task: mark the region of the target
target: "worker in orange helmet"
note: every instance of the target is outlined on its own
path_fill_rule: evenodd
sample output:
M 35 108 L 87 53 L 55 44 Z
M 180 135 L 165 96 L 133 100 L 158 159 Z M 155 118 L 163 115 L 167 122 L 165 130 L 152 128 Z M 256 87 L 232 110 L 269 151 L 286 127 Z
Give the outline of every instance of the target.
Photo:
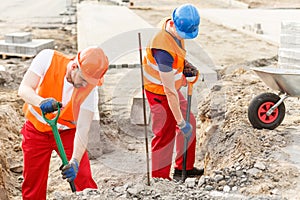
M 186 60 L 186 50 L 184 44 L 184 39 L 192 39 L 197 36 L 200 22 L 200 17 L 196 7 L 191 4 L 183 4 L 174 10 L 171 18 L 164 19 L 162 22 L 162 28 L 150 41 L 146 49 L 146 55 L 143 61 L 144 77 L 144 87 L 148 102 L 150 106 L 152 123 L 152 129 L 154 136 L 151 143 L 152 159 L 152 177 L 170 179 L 173 150 L 176 141 L 176 162 L 175 160 L 173 179 L 180 180 L 182 175 L 184 136 L 189 139 L 187 154 L 186 169 L 187 177 L 199 176 L 203 174 L 203 169 L 194 168 L 195 156 L 196 134 L 196 121 L 194 115 L 190 113 L 190 122 L 185 121 L 186 117 L 187 102 L 179 89 L 186 84 L 186 77 L 196 76 L 198 73 L 198 69 Z
M 24 165 L 23 174 L 24 180 L 22 186 L 22 195 L 23 199 L 37 199 L 42 200 L 46 199 L 47 183 L 50 159 L 53 150 L 58 151 L 53 133 L 51 128 L 42 117 L 42 113 L 51 113 L 61 107 L 60 115 L 58 119 L 57 125 L 69 164 L 62 168 L 62 176 L 70 182 L 74 181 L 76 191 L 81 191 L 86 188 L 98 188 L 92 177 L 88 155 L 86 150 L 88 141 L 88 134 L 93 117 L 98 108 L 98 91 L 96 86 L 101 85 L 104 75 L 108 68 L 108 60 L 102 49 L 98 47 L 89 47 L 77 53 L 77 56 L 72 58 L 54 50 L 47 49 L 43 50 L 34 58 L 19 87 L 18 95 L 24 99 L 25 103 L 23 109 L 25 115 L 26 121 L 21 131 L 23 136 L 22 145 Z

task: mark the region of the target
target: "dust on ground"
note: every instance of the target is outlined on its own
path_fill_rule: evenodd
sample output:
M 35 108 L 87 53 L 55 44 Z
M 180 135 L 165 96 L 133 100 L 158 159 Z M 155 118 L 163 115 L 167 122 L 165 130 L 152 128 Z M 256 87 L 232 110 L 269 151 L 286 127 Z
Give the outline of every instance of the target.
M 197 133 L 198 141 L 196 166 L 206 167 L 206 175 L 190 183 L 191 185 L 183 185 L 161 180 L 151 180 L 152 187 L 145 186 L 145 174 L 127 174 L 108 168 L 96 159 L 91 161 L 92 165 L 93 175 L 99 187 L 99 191 L 89 191 L 85 193 L 85 197 L 78 197 L 70 196 L 68 184 L 61 180 L 59 171 L 60 161 L 57 155 L 53 154 L 50 167 L 48 191 L 48 199 L 82 199 L 93 194 L 104 199 L 138 199 L 191 198 L 214 199 L 213 191 L 219 191 L 224 193 L 219 199 L 226 197 L 228 186 L 232 192 L 243 196 L 233 196 L 227 199 L 245 199 L 257 196 L 263 199 L 297 199 L 300 184 L 299 177 L 299 166 L 294 165 L 289 159 L 290 153 L 287 148 L 296 141 L 299 125 L 299 107 L 297 99 L 291 97 L 285 101 L 287 109 L 286 116 L 282 124 L 274 130 L 257 130 L 252 128 L 247 118 L 247 111 L 249 103 L 254 96 L 264 92 L 272 92 L 250 69 L 249 67 L 276 66 L 278 47 L 252 37 L 202 19 L 201 24 L 200 35 L 195 41 L 202 46 L 215 63 L 219 70 L 220 81 L 210 90 L 203 90 L 203 98 L 199 103 Z M 0 170 L 0 199 L 21 199 L 22 165 L 21 136 L 19 132 L 24 122 L 24 117 L 21 111 L 23 100 L 18 97 L 16 92 L 22 78 L 32 59 L 23 60 L 19 58 L 12 57 L 0 61 L 0 65 L 6 67 L 6 72 L 1 72 L 0 77 Z M 183 0 L 170 3 L 170 1 L 141 1 L 137 0 L 132 10 L 154 26 L 163 17 L 179 4 L 190 2 L 201 8 L 211 8 L 217 6 L 207 1 Z M 127 135 L 120 130 L 119 123 L 112 118 L 110 110 L 101 110 L 101 131 L 105 140 L 115 143 L 120 149 L 144 153 L 144 149 L 140 149 L 132 145 L 140 146 L 143 141 Z M 31 31 L 36 38 L 51 38 L 55 40 L 55 48 L 68 54 L 76 54 L 76 31 L 58 24 L 56 28 L 47 29 L 39 27 L 22 27 L 21 31 Z M 253 7 L 299 7 L 296 0 L 271 1 L 263 0 L 251 1 L 243 0 Z M 103 156 L 117 151 L 106 146 Z M 113 163 L 120 165 L 124 163 Z

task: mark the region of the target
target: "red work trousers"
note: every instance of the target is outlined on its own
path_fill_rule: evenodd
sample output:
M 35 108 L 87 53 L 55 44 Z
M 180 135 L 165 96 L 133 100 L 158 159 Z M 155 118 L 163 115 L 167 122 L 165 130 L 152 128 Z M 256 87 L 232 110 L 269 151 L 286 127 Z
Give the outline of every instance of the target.
M 24 200 L 46 200 L 47 184 L 49 167 L 51 155 L 54 149 L 59 154 L 56 144 L 52 131 L 42 133 L 35 129 L 32 123 L 27 120 L 21 131 L 23 135 L 22 145 L 24 166 L 23 173 L 24 180 L 22 186 L 22 196 Z M 92 178 L 89 160 L 87 152 L 86 151 L 81 160 L 77 176 L 74 181 L 75 186 L 77 191 L 81 191 L 86 188 L 92 188 L 96 189 L 97 185 Z M 60 135 L 68 160 L 71 158 L 73 150 L 73 143 L 76 129 L 68 129 L 70 130 L 59 131 Z
M 184 147 L 184 138 L 177 125 L 176 121 L 168 104 L 167 97 L 164 95 L 159 95 L 146 91 L 146 94 L 151 111 L 152 129 L 154 136 L 151 143 L 152 163 L 152 177 L 171 179 L 170 176 L 170 170 L 171 166 L 174 147 L 176 141 L 176 155 L 174 168 L 182 170 L 183 157 Z M 192 135 L 190 139 L 188 144 L 187 157 L 186 169 L 188 170 L 193 169 L 195 160 L 196 132 L 196 121 L 194 116 L 191 112 L 190 117 L 190 122 L 193 127 Z M 180 91 L 178 91 L 179 98 L 181 111 L 186 120 L 187 101 L 184 97 Z

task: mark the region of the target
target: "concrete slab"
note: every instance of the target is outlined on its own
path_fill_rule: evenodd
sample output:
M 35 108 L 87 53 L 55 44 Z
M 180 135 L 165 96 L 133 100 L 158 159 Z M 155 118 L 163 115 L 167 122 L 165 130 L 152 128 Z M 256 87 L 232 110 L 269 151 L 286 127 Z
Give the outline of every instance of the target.
M 199 12 L 202 17 L 214 23 L 220 24 L 230 28 L 238 30 L 248 34 L 276 45 L 279 45 L 280 41 L 281 21 L 299 21 L 300 15 L 300 9 L 199 9 Z M 242 29 L 250 25 L 250 27 L 254 27 L 255 24 L 260 24 L 264 34 L 255 34 L 252 30 Z
M 140 29 L 151 28 L 153 27 L 141 18 L 134 14 L 131 10 L 126 7 L 122 6 L 108 5 L 103 5 L 93 2 L 83 2 L 77 5 L 78 31 L 78 49 L 82 49 L 88 46 L 93 45 L 100 45 L 113 38 L 121 34 L 125 34 L 130 31 Z
M 146 121 L 144 118 L 144 107 L 143 105 L 144 103 L 142 91 L 141 89 L 140 92 L 136 95 L 133 98 L 130 114 L 130 120 L 131 124 L 142 125 L 149 125 L 150 121 L 150 108 L 148 102 L 147 104 L 146 95 L 145 97 L 145 101 Z
M 145 53 L 144 49 L 151 38 L 159 29 L 156 28 L 151 25 L 138 16 L 128 8 L 124 6 L 120 6 L 102 5 L 94 2 L 84 2 L 77 5 L 78 30 L 78 50 L 93 45 L 98 45 L 102 47 L 108 56 L 111 65 L 129 65 L 137 66 L 140 64 L 139 55 L 138 33 L 141 33 L 141 42 L 143 50 L 143 56 Z M 189 53 L 189 57 L 196 66 L 201 66 L 201 70 L 203 74 L 209 74 L 211 75 L 216 74 L 213 68 L 213 63 L 211 60 L 198 44 L 192 41 L 187 41 L 187 50 Z

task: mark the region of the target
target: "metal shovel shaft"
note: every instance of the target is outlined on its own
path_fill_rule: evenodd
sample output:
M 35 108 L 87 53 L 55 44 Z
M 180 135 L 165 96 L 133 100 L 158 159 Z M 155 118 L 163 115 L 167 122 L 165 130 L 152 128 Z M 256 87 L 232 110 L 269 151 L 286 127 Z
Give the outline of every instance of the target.
M 186 167 L 187 157 L 188 142 L 188 138 L 186 137 L 184 137 L 184 146 L 183 163 L 182 178 L 182 182 L 183 180 L 184 182 L 187 177 Z M 186 119 L 187 122 L 190 122 L 190 118 L 191 102 L 191 94 L 188 94 L 187 99 L 188 105 L 187 103 Z M 191 87 L 192 89 L 192 84 L 190 83 L 188 83 L 188 91 Z
M 188 85 L 188 89 L 187 94 L 188 92 L 187 99 L 187 104 L 186 117 L 186 121 L 189 122 L 190 122 L 190 117 L 191 103 L 193 88 L 193 84 L 198 80 L 199 74 L 199 72 L 193 81 L 188 81 L 187 83 Z M 183 157 L 182 174 L 182 181 L 184 182 L 187 177 L 186 165 L 187 161 L 187 156 L 188 142 L 189 142 L 187 137 L 184 137 L 184 152 Z M 195 128 L 197 127 L 192 127 Z

